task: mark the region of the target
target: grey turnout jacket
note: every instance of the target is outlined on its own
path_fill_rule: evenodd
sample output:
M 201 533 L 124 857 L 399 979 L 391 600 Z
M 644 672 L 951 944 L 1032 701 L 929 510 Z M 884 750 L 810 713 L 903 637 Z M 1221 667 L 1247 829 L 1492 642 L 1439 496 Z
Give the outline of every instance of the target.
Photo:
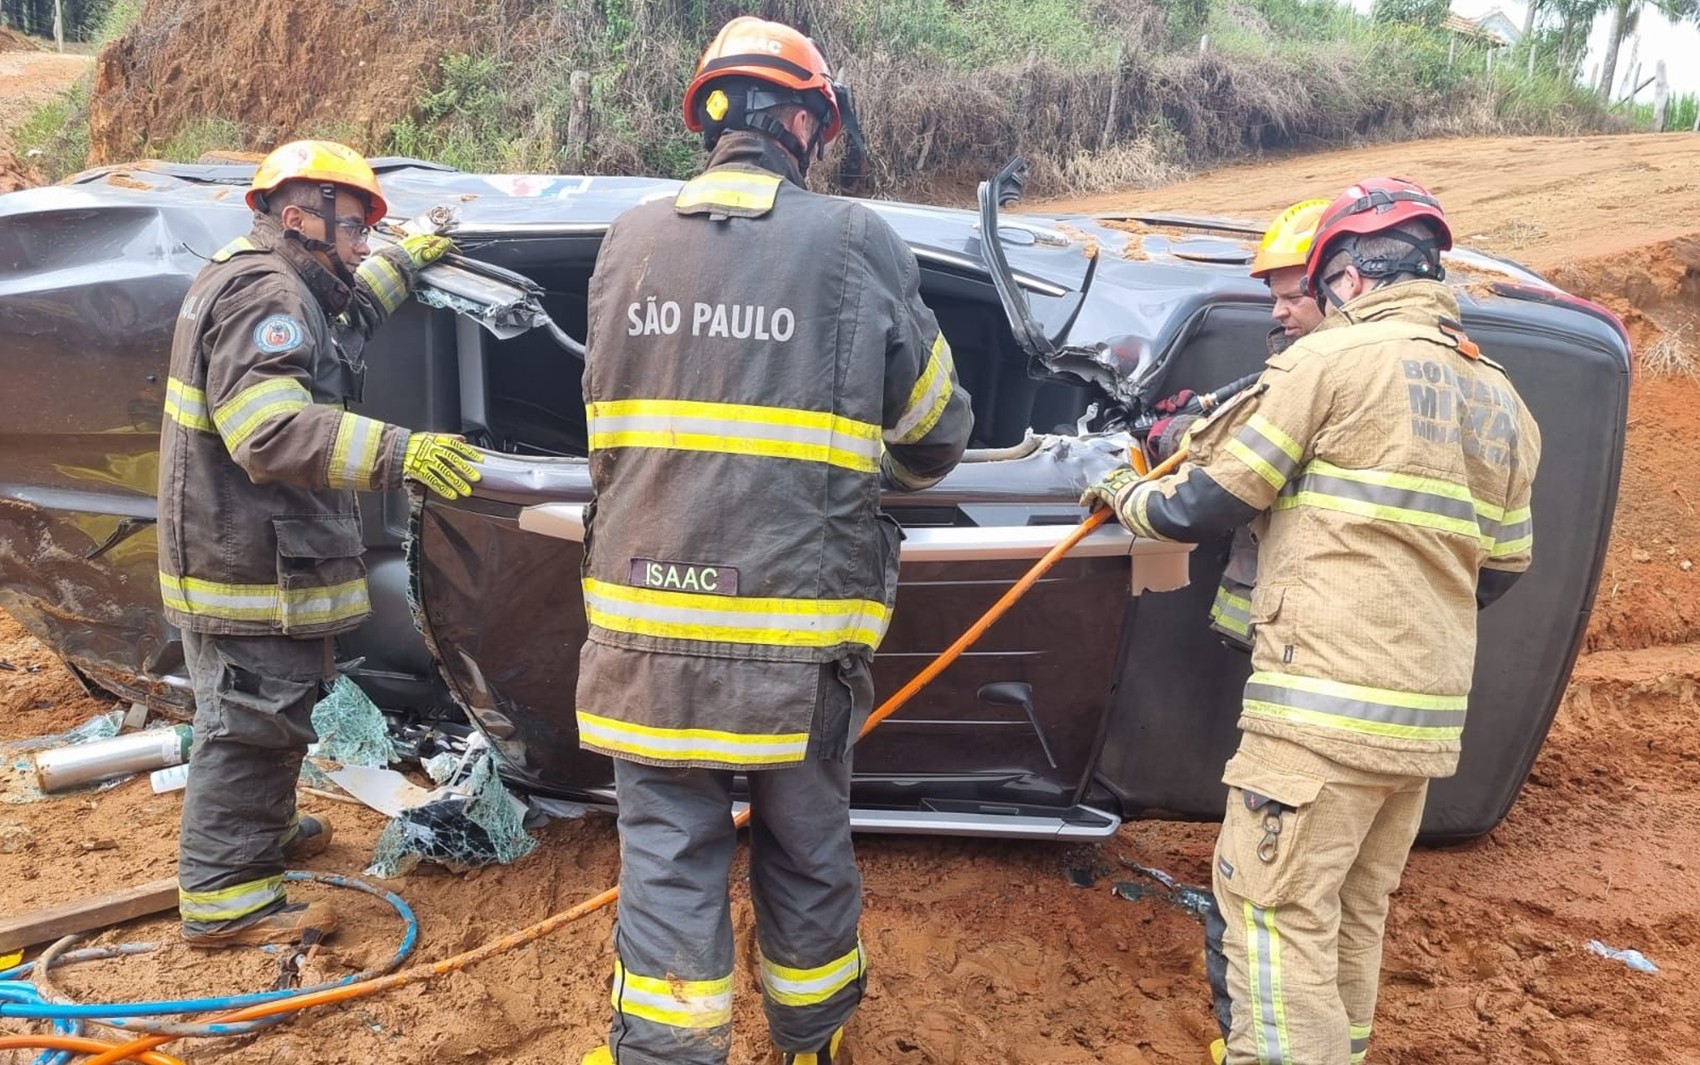
M 361 265 L 352 288 L 324 268 L 273 219 L 259 215 L 251 232 L 220 251 L 191 285 L 176 323 L 161 438 L 158 537 L 161 593 L 167 617 L 180 628 L 210 634 L 316 636 L 351 630 L 370 612 L 355 491 L 399 488 L 408 431 L 346 411 L 345 402 L 358 399 L 364 372 L 358 348 L 407 296 L 412 285 L 413 264 L 399 248 L 384 248 Z
M 581 659 L 577 717 L 583 747 L 649 764 L 744 768 L 785 766 L 804 759 L 831 663 L 872 657 L 894 608 L 901 531 L 878 507 L 882 477 L 900 490 L 929 487 L 955 466 L 973 424 L 969 397 L 958 383 L 949 346 L 919 296 L 917 261 L 888 225 L 864 205 L 808 192 L 784 151 L 755 133 L 726 135 L 706 170 L 670 200 L 642 204 L 618 218 L 602 247 L 590 289 L 586 392 L 594 502 L 587 516 L 583 588 L 590 629 Z

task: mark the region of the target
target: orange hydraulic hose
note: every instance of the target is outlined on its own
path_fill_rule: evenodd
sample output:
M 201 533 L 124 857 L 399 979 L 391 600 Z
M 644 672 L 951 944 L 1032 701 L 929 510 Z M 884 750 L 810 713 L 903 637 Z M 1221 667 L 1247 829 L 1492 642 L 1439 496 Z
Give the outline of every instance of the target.
M 421 980 L 448 974 L 502 952 L 532 942 L 617 901 L 620 891 L 614 886 L 540 922 L 462 954 L 366 981 L 252 1006 L 211 1019 L 219 1023 L 251 1020 L 369 996 Z M 898 710 L 973 644 L 1064 556 L 1112 515 L 1110 507 L 1098 508 L 1034 564 L 975 623 L 873 713 L 859 734 L 863 737 Z M 172 1041 L 172 1037 L 150 1036 L 122 1045 L 89 1061 L 85 1065 L 116 1065 L 141 1051 L 151 1050 Z M 1175 469 L 1186 456 L 1184 448 L 1142 476 L 1144 480 L 1156 479 Z M 733 819 L 739 828 L 749 822 L 751 811 L 748 806 Z
M 39 1049 L 74 1052 L 83 1055 L 99 1053 L 113 1047 L 113 1044 L 90 1038 L 60 1035 L 19 1035 L 15 1036 L 0 1036 L 0 1050 L 14 1050 Z M 185 1065 L 180 1059 L 155 1051 L 138 1051 L 133 1054 L 113 1060 L 132 1060 L 148 1065 Z

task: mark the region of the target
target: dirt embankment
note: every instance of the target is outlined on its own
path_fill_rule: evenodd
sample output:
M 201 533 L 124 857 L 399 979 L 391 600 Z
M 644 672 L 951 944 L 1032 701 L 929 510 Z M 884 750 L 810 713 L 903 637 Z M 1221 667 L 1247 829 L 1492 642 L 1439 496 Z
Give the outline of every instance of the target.
M 0 194 L 37 185 L 40 179 L 26 160 L 18 159 L 14 150 L 11 133 L 33 110 L 66 90 L 89 67 L 89 56 L 63 55 L 46 52 L 31 38 L 0 26 Z

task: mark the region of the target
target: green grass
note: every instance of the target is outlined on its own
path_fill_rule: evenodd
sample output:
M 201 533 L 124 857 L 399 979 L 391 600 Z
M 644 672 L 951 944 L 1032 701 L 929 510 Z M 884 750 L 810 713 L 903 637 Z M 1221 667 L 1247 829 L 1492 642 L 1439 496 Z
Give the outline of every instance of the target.
M 49 182 L 56 182 L 86 168 L 90 145 L 89 110 L 90 78 L 79 79 L 65 94 L 38 106 L 12 133 L 17 155 L 29 165 L 34 166 Z

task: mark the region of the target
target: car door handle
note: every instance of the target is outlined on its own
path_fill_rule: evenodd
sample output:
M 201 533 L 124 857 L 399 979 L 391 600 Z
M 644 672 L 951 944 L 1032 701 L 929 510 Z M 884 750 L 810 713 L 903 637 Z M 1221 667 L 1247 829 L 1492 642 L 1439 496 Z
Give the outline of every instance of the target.
M 958 526 L 905 528 L 901 552 L 902 562 L 910 563 L 1027 560 L 1040 558 L 1073 530 L 1073 525 L 1040 525 L 1032 526 Z M 1069 554 L 1073 557 L 1133 556 L 1132 593 L 1173 590 L 1187 584 L 1187 557 L 1193 545 L 1135 538 L 1119 525 L 1109 523 L 1090 534 Z M 533 505 L 521 509 L 517 523 L 522 530 L 582 544 L 584 538 L 583 504 L 559 502 Z

